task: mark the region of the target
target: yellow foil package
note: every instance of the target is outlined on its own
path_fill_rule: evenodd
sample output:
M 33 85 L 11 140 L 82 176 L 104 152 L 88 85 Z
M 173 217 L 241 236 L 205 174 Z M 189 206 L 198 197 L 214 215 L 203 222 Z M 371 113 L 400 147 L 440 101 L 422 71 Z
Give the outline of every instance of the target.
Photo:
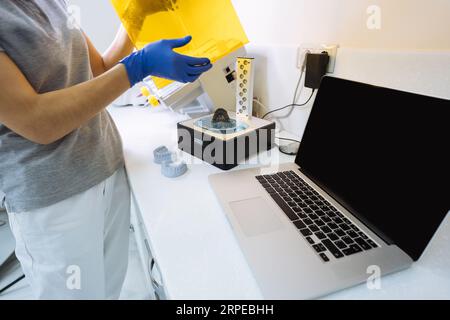
M 249 42 L 245 32 L 230 0 L 111 0 L 114 7 L 135 46 L 139 49 L 144 48 L 146 44 L 163 39 L 179 38 L 190 35 L 194 38 L 189 45 L 176 51 L 180 53 L 197 57 L 208 57 L 213 63 Z M 171 82 L 164 79 L 154 79 L 155 85 L 160 89 Z

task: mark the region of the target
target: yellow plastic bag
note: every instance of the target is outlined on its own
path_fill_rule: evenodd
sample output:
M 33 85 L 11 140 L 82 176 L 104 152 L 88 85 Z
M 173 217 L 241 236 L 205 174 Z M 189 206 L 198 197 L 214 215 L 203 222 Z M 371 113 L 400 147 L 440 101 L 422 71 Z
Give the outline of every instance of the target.
M 163 39 L 179 38 L 190 35 L 194 38 L 189 45 L 176 51 L 180 53 L 197 57 L 208 57 L 213 63 L 249 42 L 245 32 L 230 0 L 111 0 L 114 7 L 135 46 L 139 49 L 144 48 L 146 44 Z M 170 81 L 162 79 L 153 79 L 158 88 L 166 86 Z

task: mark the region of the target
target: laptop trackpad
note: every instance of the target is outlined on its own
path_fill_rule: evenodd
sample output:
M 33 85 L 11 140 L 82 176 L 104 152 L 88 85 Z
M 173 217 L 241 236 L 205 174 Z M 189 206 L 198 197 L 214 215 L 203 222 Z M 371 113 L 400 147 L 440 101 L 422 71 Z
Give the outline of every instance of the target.
M 283 228 L 283 225 L 271 207 L 264 198 L 260 197 L 239 201 L 229 203 L 232 211 L 245 235 L 251 237 L 269 233 Z

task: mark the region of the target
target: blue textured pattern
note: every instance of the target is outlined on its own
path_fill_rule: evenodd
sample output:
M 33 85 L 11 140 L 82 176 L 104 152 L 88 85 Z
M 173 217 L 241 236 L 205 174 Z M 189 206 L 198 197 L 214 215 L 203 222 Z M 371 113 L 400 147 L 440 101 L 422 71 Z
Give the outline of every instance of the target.
M 174 178 L 179 177 L 183 175 L 187 172 L 188 168 L 186 163 L 184 162 L 175 163 L 170 161 L 163 163 L 162 166 L 161 171 L 163 175 L 169 178 Z
M 173 153 L 169 151 L 167 147 L 163 146 L 160 147 L 154 150 L 153 155 L 154 153 L 154 162 L 157 164 L 161 164 L 164 162 L 173 160 L 172 159 Z
M 163 40 L 149 44 L 144 49 L 137 51 L 119 62 L 125 65 L 131 86 L 133 86 L 149 76 L 154 76 L 184 83 L 194 82 L 205 72 L 212 68 L 212 64 L 208 58 L 196 58 L 183 55 L 176 53 L 173 49 L 182 47 L 188 44 L 193 38 L 189 36 L 184 38 L 171 40 Z

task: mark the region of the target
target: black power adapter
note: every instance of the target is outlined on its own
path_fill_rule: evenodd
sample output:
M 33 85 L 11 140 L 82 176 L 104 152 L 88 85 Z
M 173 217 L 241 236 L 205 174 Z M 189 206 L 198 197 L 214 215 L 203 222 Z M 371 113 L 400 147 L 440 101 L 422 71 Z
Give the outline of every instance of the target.
M 308 53 L 306 56 L 306 60 L 305 83 L 305 87 L 313 89 L 319 89 L 321 81 L 323 77 L 327 72 L 328 65 L 330 61 L 330 57 L 326 51 L 320 53 Z

